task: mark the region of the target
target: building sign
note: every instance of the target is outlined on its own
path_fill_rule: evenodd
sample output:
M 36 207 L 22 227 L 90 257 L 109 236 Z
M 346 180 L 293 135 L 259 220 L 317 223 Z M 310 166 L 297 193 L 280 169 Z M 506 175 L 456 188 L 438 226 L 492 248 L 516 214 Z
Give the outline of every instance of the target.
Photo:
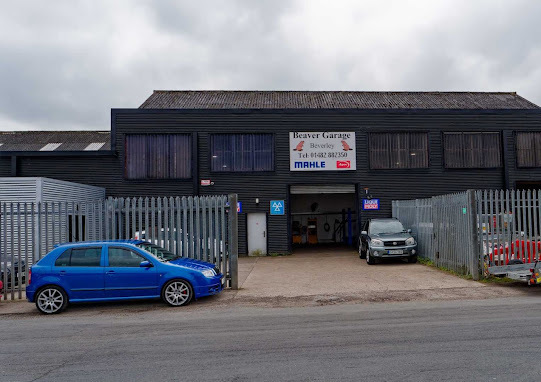
M 362 209 L 365 210 L 379 210 L 380 208 L 380 203 L 379 199 L 363 199 L 362 202 Z
M 238 201 L 237 204 L 237 211 L 238 213 L 242 213 L 242 202 Z M 226 202 L 225 206 L 227 207 L 231 206 L 229 204 L 229 202 Z
M 209 186 L 213 185 L 213 182 L 209 179 L 201 179 L 200 181 L 200 185 L 203 186 Z
M 273 215 L 284 215 L 284 208 L 285 204 L 284 200 L 271 200 L 270 203 L 270 214 Z
M 290 171 L 339 171 L 356 170 L 355 132 L 290 132 Z

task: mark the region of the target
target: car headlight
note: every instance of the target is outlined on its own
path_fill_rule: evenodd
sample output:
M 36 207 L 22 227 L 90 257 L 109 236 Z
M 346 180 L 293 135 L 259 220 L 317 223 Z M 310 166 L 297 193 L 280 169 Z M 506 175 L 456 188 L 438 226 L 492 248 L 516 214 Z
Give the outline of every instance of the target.
M 413 237 L 409 237 L 411 238 L 406 239 L 405 243 L 407 244 L 405 245 L 415 245 L 415 239 Z
M 384 245 L 383 241 L 378 239 L 371 239 L 370 244 L 372 245 L 370 246 L 377 247 L 383 247 Z
M 216 275 L 213 269 L 207 269 L 202 272 L 205 277 L 210 278 L 215 276 Z

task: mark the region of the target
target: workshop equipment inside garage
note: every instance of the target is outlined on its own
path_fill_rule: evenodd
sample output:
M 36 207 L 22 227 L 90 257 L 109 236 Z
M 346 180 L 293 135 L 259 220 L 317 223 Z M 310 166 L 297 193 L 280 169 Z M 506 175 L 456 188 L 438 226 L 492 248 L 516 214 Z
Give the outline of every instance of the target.
M 355 185 L 351 184 L 340 184 L 338 185 L 296 185 L 290 187 L 291 229 L 291 236 L 292 244 L 296 246 L 307 245 L 327 244 L 331 243 L 353 245 L 357 234 L 357 205 Z

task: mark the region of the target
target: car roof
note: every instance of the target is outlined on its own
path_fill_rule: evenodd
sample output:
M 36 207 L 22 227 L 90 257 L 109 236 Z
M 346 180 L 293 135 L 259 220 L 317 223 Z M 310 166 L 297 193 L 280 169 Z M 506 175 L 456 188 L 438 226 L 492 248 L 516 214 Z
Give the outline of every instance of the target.
M 53 248 L 64 247 L 73 247 L 94 245 L 115 244 L 128 244 L 135 245 L 140 244 L 146 242 L 143 240 L 128 239 L 124 240 L 104 240 L 90 241 L 72 242 L 68 242 L 56 244 Z

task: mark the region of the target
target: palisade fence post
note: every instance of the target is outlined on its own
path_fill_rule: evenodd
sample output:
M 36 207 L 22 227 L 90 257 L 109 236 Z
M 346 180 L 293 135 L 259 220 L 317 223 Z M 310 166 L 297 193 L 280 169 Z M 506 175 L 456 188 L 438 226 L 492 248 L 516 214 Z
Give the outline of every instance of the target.
M 468 200 L 468 215 L 470 223 L 470 232 L 471 236 L 470 249 L 471 253 L 470 260 L 471 262 L 470 267 L 473 279 L 475 280 L 479 280 L 480 268 L 480 249 L 478 240 L 479 236 L 478 234 L 477 219 L 477 205 L 474 190 L 467 190 Z
M 230 235 L 229 250 L 231 262 L 230 270 L 231 278 L 231 288 L 236 291 L 239 287 L 238 272 L 238 217 L 237 204 L 238 198 L 237 194 L 230 194 L 228 198 L 229 204 L 229 225 Z

